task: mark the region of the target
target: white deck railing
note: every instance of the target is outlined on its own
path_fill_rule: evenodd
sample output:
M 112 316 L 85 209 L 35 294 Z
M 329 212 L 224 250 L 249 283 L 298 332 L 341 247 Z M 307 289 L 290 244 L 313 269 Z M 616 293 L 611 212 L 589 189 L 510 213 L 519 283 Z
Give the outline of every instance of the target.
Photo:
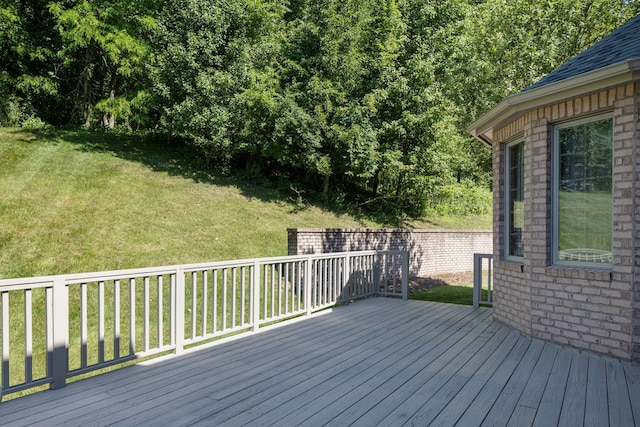
M 8 394 L 44 385 L 54 388 L 63 387 L 69 378 L 92 371 L 169 351 L 180 354 L 185 347 L 241 331 L 255 331 L 265 324 L 313 312 L 358 298 L 379 295 L 408 297 L 408 253 L 404 251 L 365 251 L 231 261 L 20 279 L 0 280 L 1 385 L 0 393 Z
M 474 254 L 474 276 L 473 299 L 473 304 L 474 308 L 478 308 L 481 305 L 493 306 L 493 291 L 492 287 L 493 283 L 493 254 Z M 483 298 L 483 289 L 486 290 L 486 298 Z

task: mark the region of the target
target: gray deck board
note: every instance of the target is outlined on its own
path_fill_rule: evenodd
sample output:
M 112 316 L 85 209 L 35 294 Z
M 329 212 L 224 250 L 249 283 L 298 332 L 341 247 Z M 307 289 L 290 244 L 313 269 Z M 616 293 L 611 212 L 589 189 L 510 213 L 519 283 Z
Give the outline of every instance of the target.
M 606 361 L 600 357 L 589 356 L 588 378 L 586 396 L 587 404 L 585 410 L 585 424 L 593 426 L 608 426 L 609 424 L 607 383 L 606 376 Z
M 573 355 L 571 367 L 568 376 L 565 394 L 559 421 L 559 425 L 570 427 L 573 426 L 580 426 L 584 425 L 584 418 L 586 402 L 586 387 L 588 375 L 588 356 L 582 353 L 577 353 Z
M 546 345 L 534 369 L 534 373 L 530 376 L 525 389 L 516 405 L 507 425 L 512 426 L 523 426 L 533 425 L 534 420 L 550 375 L 552 367 L 559 349 L 554 346 Z
M 519 362 L 518 366 L 503 389 L 498 395 L 495 402 L 482 422 L 482 426 L 502 426 L 507 425 L 512 413 L 524 390 L 528 385 L 529 379 L 544 347 L 544 342 L 533 339 L 526 353 Z
M 640 370 L 629 366 L 625 366 L 625 372 L 627 380 L 627 384 L 629 393 L 634 419 L 636 423 L 640 423 Z
M 552 368 L 534 420 L 534 426 L 538 426 L 542 427 L 547 426 L 557 425 L 561 414 L 566 387 L 572 359 L 573 352 L 569 351 L 559 351 Z
M 616 396 L 615 399 L 609 399 L 609 421 L 611 426 L 634 426 L 633 413 L 631 409 L 630 397 L 628 394 L 628 389 L 624 372 L 624 367 L 618 363 L 608 361 L 606 364 L 608 396 Z M 634 396 L 638 399 L 640 396 Z
M 532 425 L 640 425 L 640 367 L 532 339 L 491 320 L 491 310 L 434 303 L 378 298 L 336 308 L 333 312 L 180 355 L 133 366 L 70 384 L 61 390 L 43 392 L 0 403 L 0 425 L 100 425 L 279 425 L 363 425 L 525 426 Z

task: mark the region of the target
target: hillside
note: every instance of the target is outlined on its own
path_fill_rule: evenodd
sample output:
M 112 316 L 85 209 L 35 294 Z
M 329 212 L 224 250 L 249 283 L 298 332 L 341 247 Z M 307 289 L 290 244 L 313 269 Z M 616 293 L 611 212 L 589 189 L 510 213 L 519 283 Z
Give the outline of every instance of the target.
M 378 227 L 388 225 L 296 201 L 294 191 L 255 184 L 229 177 L 218 177 L 187 166 L 188 158 L 178 149 L 132 137 L 80 131 L 57 131 L 34 133 L 5 128 L 0 130 L 0 278 L 5 278 L 127 268 L 241 258 L 274 256 L 287 254 L 287 227 Z M 490 217 L 432 218 L 407 224 L 416 228 L 444 227 L 490 228 Z

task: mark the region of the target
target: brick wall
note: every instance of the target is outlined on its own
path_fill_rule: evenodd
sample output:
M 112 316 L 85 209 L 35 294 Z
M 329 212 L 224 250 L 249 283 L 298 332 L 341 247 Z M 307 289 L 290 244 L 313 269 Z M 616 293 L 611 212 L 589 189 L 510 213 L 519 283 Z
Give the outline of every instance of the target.
M 288 230 L 288 255 L 365 250 L 408 250 L 410 259 L 410 274 L 414 276 L 426 277 L 438 274 L 473 271 L 473 253 L 493 253 L 492 231 L 420 230 L 388 229 L 325 229 L 293 228 Z
M 633 278 L 632 299 L 633 316 L 632 329 L 632 359 L 637 362 L 640 362 L 640 273 L 640 233 L 640 227 L 636 226 L 634 232 L 633 250 L 634 250 Z M 620 124 L 625 132 L 633 132 L 635 141 L 635 150 L 634 154 L 635 158 L 635 173 L 633 179 L 635 192 L 634 207 L 631 211 L 632 217 L 635 219 L 634 224 L 640 224 L 640 192 L 640 185 L 638 173 L 640 170 L 640 154 L 637 147 L 640 143 L 640 82 L 635 86 L 635 122 L 621 123 Z
M 640 247 L 635 222 L 640 219 L 635 206 L 640 205 L 640 194 L 635 171 L 640 164 L 636 151 L 639 142 L 638 113 L 640 109 L 638 98 L 639 85 L 630 84 L 570 99 L 559 104 L 544 106 L 527 112 L 517 119 L 496 131 L 493 157 L 494 193 L 495 274 L 494 278 L 495 288 L 494 315 L 496 319 L 535 337 L 624 359 L 640 360 L 640 280 L 636 279 L 635 269 L 640 265 L 635 254 L 640 255 Z M 604 112 L 613 112 L 614 120 L 613 183 L 613 265 L 611 269 L 591 269 L 551 265 L 552 231 L 551 185 L 552 181 L 552 125 L 568 119 L 577 119 Z M 525 196 L 524 255 L 522 263 L 505 261 L 499 232 L 504 228 L 503 211 L 504 173 L 503 169 L 505 143 L 523 137 L 525 145 Z

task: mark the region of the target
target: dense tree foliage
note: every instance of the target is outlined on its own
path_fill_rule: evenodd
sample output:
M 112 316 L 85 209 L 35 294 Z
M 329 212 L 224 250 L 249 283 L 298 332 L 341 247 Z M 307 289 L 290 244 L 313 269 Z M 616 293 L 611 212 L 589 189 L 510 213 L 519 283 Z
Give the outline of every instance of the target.
M 416 215 L 422 214 L 430 199 L 473 193 L 473 187 L 489 185 L 490 153 L 466 134 L 465 126 L 504 97 L 520 91 L 639 12 L 640 0 L 171 0 L 57 0 L 0 0 L 0 125 L 15 125 L 34 117 L 50 123 L 153 131 L 197 146 L 208 164 L 242 165 L 250 175 L 281 175 L 323 195 L 344 195 L 361 204 Z

